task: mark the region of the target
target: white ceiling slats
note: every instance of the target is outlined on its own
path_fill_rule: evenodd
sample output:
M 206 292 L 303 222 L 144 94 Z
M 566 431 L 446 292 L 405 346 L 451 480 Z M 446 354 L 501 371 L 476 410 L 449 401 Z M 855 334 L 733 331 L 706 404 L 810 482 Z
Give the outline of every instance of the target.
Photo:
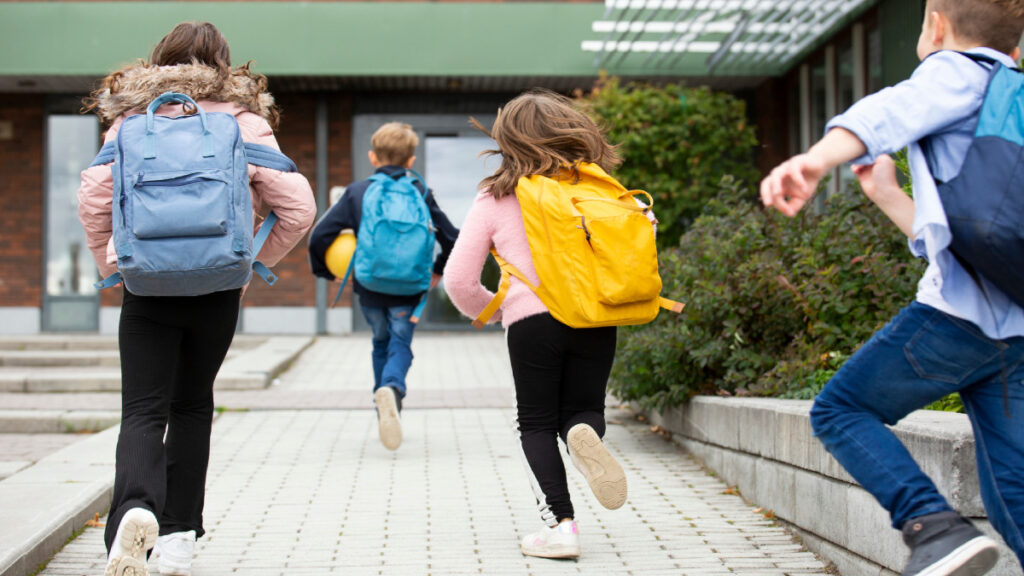
M 592 23 L 592 31 L 604 38 L 582 41 L 582 50 L 595 53 L 594 66 L 605 67 L 621 64 L 632 55 L 643 55 L 643 59 L 631 58 L 633 65 L 671 70 L 685 55 L 709 55 L 705 64 L 708 74 L 715 69 L 752 71 L 766 67 L 781 70 L 789 67 L 796 58 L 843 20 L 855 12 L 874 4 L 876 0 L 606 0 L 604 18 Z

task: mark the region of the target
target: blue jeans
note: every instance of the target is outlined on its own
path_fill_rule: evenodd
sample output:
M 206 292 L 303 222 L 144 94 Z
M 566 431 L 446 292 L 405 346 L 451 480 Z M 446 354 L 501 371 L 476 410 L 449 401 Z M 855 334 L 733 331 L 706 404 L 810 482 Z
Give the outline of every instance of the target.
M 811 410 L 811 423 L 816 436 L 849 473 L 890 512 L 893 526 L 898 529 L 910 518 L 952 509 L 887 425 L 893 425 L 908 414 L 953 392 L 959 392 L 973 427 L 981 495 L 990 521 L 1024 564 L 1024 366 L 1024 337 L 998 341 L 988 338 L 974 325 L 915 301 L 903 310 L 847 361 L 822 391 Z
M 400 399 L 406 395 L 406 376 L 413 360 L 411 342 L 415 325 L 411 321 L 414 306 L 403 306 L 380 308 L 362 306 L 362 311 L 373 332 L 373 345 L 372 360 L 375 382 L 374 391 L 383 386 L 394 387 Z

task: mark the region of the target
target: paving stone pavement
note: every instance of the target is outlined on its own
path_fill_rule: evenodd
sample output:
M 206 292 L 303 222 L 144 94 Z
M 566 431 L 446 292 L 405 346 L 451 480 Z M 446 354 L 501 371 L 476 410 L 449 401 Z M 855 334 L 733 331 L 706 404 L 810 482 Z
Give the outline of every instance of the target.
M 369 408 L 369 349 L 357 339 L 322 339 L 301 357 L 275 388 L 359 394 L 366 409 L 268 409 L 224 412 L 215 423 L 205 514 L 206 536 L 199 541 L 193 568 L 194 576 L 229 574 L 278 575 L 363 574 L 439 575 L 457 574 L 534 575 L 646 575 L 825 574 L 825 567 L 784 529 L 764 517 L 672 443 L 662 439 L 623 410 L 610 409 L 606 443 L 623 464 L 629 479 L 629 500 L 615 512 L 601 508 L 579 473 L 566 461 L 584 551 L 577 562 L 526 558 L 519 553 L 518 539 L 541 526 L 513 430 L 513 409 L 471 405 L 511 399 L 511 384 L 502 340 L 493 336 L 416 336 L 417 357 L 410 375 L 410 400 L 403 415 L 404 442 L 397 452 L 386 451 L 377 440 L 374 412 Z M 93 576 L 103 573 L 102 528 L 89 528 L 57 554 L 41 574 L 45 576 Z M 445 390 L 456 407 L 413 407 L 413 397 Z M 485 394 L 461 394 L 459 390 L 486 390 Z
M 21 470 L 26 468 L 42 458 L 80 440 L 83 436 L 75 434 L 34 434 L 0 433 L 0 479 L 6 478 Z

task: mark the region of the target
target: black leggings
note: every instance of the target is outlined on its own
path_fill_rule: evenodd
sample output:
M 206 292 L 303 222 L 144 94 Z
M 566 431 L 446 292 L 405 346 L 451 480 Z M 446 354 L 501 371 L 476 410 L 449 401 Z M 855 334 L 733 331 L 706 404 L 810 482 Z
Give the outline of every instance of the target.
M 508 329 L 507 340 L 516 390 L 518 426 L 523 451 L 534 477 L 532 482 L 542 518 L 551 527 L 562 519 L 575 517 L 557 441 L 558 435 L 565 441 L 568 430 L 576 424 L 588 423 L 602 438 L 605 432 L 604 412 L 607 381 L 613 362 L 616 344 L 616 328 L 573 329 L 557 321 L 549 313 L 529 317 L 514 323 Z
M 150 510 L 159 519 L 161 535 L 195 529 L 197 537 L 203 535 L 202 516 L 213 412 L 213 383 L 233 338 L 239 311 L 240 289 L 193 297 L 143 297 L 124 291 L 119 330 L 119 341 L 122 381 L 122 417 L 116 452 L 114 493 L 105 530 L 105 543 L 109 551 L 122 516 L 129 509 L 139 507 Z

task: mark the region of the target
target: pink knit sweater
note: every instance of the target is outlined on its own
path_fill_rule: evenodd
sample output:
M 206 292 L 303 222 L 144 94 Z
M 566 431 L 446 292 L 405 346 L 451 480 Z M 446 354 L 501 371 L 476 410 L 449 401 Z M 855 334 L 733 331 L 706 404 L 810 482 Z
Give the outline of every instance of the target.
M 480 283 L 480 275 L 492 245 L 500 255 L 534 283 L 540 285 L 533 263 L 518 200 L 513 193 L 497 201 L 488 191 L 482 191 L 476 198 L 467 216 L 444 270 L 445 288 L 455 307 L 466 316 L 475 319 L 494 296 Z M 491 319 L 493 323 L 500 319 L 504 328 L 528 316 L 547 312 L 545 305 L 525 284 L 513 277 L 509 291 L 498 313 Z

